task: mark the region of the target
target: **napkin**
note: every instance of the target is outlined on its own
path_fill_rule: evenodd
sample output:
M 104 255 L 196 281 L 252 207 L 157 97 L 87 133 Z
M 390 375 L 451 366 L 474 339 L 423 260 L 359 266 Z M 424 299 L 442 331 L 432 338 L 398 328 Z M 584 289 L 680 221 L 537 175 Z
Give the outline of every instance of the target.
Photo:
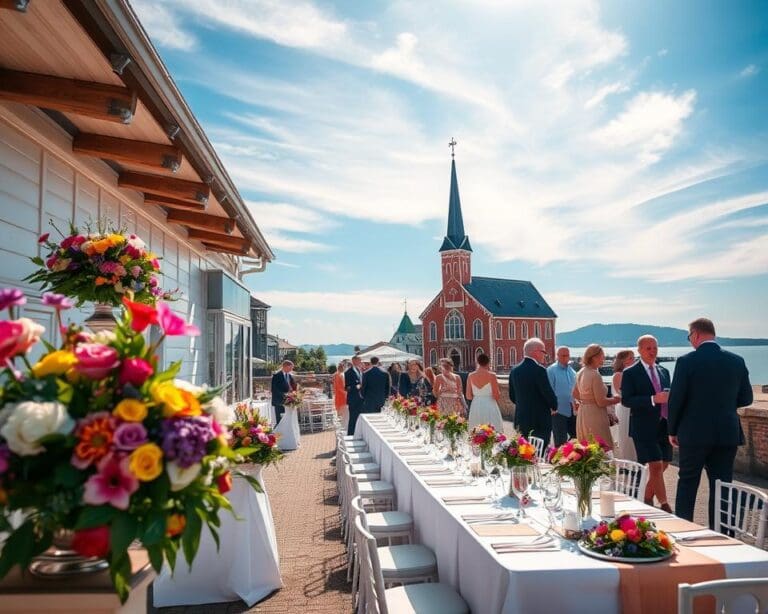
M 423 447 L 418 444 L 412 443 L 408 443 L 404 441 L 403 443 L 398 442 L 393 445 L 394 449 L 398 451 L 407 450 L 422 450 L 423 452 Z
M 423 456 L 429 458 L 426 452 L 421 448 L 405 448 L 396 450 L 399 455 L 404 456 Z
M 494 513 L 482 513 L 466 514 L 461 516 L 462 519 L 469 523 L 476 522 L 492 521 L 511 520 L 516 518 L 516 512 L 500 513 L 492 512 Z
M 416 474 L 421 475 L 452 475 L 453 473 L 449 468 L 438 465 L 418 467 L 414 470 Z
M 472 525 L 471 528 L 477 535 L 486 537 L 497 536 L 540 536 L 539 532 L 529 525 L 524 524 L 502 523 L 489 523 L 485 524 L 480 524 Z
M 416 458 L 410 458 L 406 459 L 407 465 L 433 465 L 443 467 L 439 462 L 433 458 L 426 456 L 422 457 Z
M 425 480 L 425 482 L 428 486 L 439 487 L 466 486 L 469 484 L 467 482 L 461 479 L 446 479 L 438 480 L 434 479 Z
M 614 502 L 635 501 L 635 499 L 627 495 L 618 492 L 614 492 Z M 576 492 L 574 488 L 570 487 L 562 487 L 562 492 L 569 495 L 575 496 Z M 600 495 L 599 491 L 593 490 L 591 497 L 593 499 L 599 499 Z
M 442 497 L 443 502 L 449 505 L 474 504 L 488 502 L 487 497 L 483 495 L 456 495 L 454 496 L 446 496 Z
M 698 536 L 680 537 L 676 537 L 676 544 L 691 547 L 718 546 L 726 546 L 743 545 L 744 543 L 736 539 L 723 535 L 703 534 Z
M 678 532 L 699 531 L 706 528 L 705 527 L 681 518 L 674 517 L 667 519 L 655 519 L 654 523 L 658 529 L 668 532 Z
M 548 542 L 534 543 L 497 543 L 491 544 L 495 551 L 501 554 L 506 554 L 522 552 L 537 552 L 560 551 L 560 545 L 552 540 Z

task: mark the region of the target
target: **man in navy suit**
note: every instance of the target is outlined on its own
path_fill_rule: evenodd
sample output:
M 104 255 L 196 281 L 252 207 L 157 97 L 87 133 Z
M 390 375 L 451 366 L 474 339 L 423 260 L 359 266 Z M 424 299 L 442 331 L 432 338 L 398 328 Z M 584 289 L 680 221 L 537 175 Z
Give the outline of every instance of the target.
M 629 433 L 634 442 L 638 462 L 649 466 L 649 479 L 645 489 L 644 498 L 646 504 L 653 505 L 654 495 L 663 510 L 671 512 L 667 497 L 663 474 L 672 459 L 672 448 L 668 439 L 668 412 L 667 405 L 670 383 L 670 375 L 667 369 L 655 363 L 658 353 L 658 342 L 652 335 L 643 335 L 638 340 L 638 352 L 640 359 L 633 365 L 623 371 L 621 390 L 622 405 L 630 408 Z
M 557 410 L 557 400 L 548 378 L 546 369 L 542 366 L 546 359 L 545 343 L 537 338 L 531 338 L 523 345 L 524 360 L 511 370 L 509 378 L 509 398 L 516 405 L 514 423 L 516 429 L 525 436 L 531 434 L 542 439 L 545 446 L 549 445 L 552 427 L 552 416 Z
M 291 391 L 296 390 L 297 386 L 295 379 L 291 372 L 294 366 L 293 362 L 289 360 L 284 360 L 281 369 L 273 374 L 271 382 L 271 388 L 272 404 L 275 409 L 276 420 L 279 422 L 285 412 L 284 401 L 285 395 Z
M 391 380 L 389 373 L 380 367 L 378 357 L 372 357 L 370 360 L 371 367 L 363 374 L 363 379 L 361 388 L 361 392 L 363 399 L 363 413 L 373 413 L 380 412 L 390 392 Z
M 349 412 L 348 435 L 354 435 L 355 426 L 363 407 L 363 399 L 361 394 L 362 380 L 362 361 L 357 355 L 352 358 L 352 366 L 344 373 L 345 381 L 345 387 L 347 394 L 347 400 Z
M 669 398 L 669 438 L 671 443 L 679 448 L 679 478 L 676 499 L 676 515 L 692 521 L 702 468 L 706 469 L 709 482 L 709 527 L 714 528 L 715 499 L 721 495 L 715 492 L 715 480 L 731 482 L 733 478 L 733 465 L 738 446 L 745 444 L 737 408 L 750 405 L 753 401 L 753 392 L 744 360 L 738 355 L 722 350 L 715 340 L 715 327 L 710 319 L 700 318 L 690 323 L 688 340 L 696 350 L 677 359 L 674 379 Z

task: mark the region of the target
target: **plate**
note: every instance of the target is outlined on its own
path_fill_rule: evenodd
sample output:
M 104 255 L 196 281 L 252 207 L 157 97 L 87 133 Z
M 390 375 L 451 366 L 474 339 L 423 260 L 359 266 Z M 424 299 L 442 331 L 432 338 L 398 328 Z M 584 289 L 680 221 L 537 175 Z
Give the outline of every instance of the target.
M 620 557 L 612 556 L 591 550 L 582 544 L 584 543 L 580 541 L 576 543 L 579 550 L 586 555 L 594 558 L 614 562 L 620 562 L 634 564 L 641 564 L 658 562 L 666 560 L 672 557 L 674 553 L 674 551 L 662 556 L 652 557 Z

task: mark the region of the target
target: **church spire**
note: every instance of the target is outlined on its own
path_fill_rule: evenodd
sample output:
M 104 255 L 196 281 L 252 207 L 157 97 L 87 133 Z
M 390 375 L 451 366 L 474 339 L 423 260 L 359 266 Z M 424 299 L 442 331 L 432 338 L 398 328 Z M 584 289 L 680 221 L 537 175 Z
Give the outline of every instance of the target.
M 451 176 L 448 219 L 447 232 L 439 252 L 459 249 L 471 252 L 472 251 L 468 236 L 465 234 L 463 222 L 454 155 L 455 151 L 456 141 L 452 138 L 449 144 L 452 151 Z

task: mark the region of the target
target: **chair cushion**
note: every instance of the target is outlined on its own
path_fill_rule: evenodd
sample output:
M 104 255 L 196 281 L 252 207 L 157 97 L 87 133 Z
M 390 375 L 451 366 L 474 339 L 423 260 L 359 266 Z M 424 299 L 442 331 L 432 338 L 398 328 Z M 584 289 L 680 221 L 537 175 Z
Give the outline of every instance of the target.
M 357 463 L 350 465 L 350 470 L 355 474 L 359 473 L 374 472 L 380 472 L 381 468 L 379 464 L 371 462 L 365 463 Z
M 380 480 L 375 480 L 377 481 L 359 483 L 358 488 L 361 496 L 382 495 L 394 494 L 394 487 L 392 483 Z
M 385 512 L 374 512 L 366 514 L 366 519 L 370 532 L 376 534 L 391 532 L 400 532 L 410 530 L 413 526 L 413 519 L 409 513 L 398 511 L 387 511 Z
M 346 442 L 363 441 L 365 440 L 358 438 L 356 438 L 351 435 L 344 435 L 341 439 Z
M 373 456 L 368 452 L 353 452 L 349 454 L 350 461 L 353 463 L 362 463 L 373 462 L 374 460 Z
M 397 577 L 402 577 L 434 574 L 437 570 L 436 558 L 434 552 L 422 544 L 404 544 L 406 545 L 384 546 L 377 548 L 384 581 Z M 394 613 L 400 610 L 393 610 Z
M 349 452 L 363 452 L 368 450 L 368 445 L 364 442 L 345 442 L 344 445 L 344 449 Z
M 470 610 L 465 601 L 448 585 L 440 583 L 424 583 L 420 584 L 413 584 L 387 589 L 384 595 L 390 612 L 401 614 L 468 614 Z
M 381 481 L 381 476 L 380 472 L 366 472 L 357 474 L 356 472 L 355 477 L 359 483 L 377 481 Z

